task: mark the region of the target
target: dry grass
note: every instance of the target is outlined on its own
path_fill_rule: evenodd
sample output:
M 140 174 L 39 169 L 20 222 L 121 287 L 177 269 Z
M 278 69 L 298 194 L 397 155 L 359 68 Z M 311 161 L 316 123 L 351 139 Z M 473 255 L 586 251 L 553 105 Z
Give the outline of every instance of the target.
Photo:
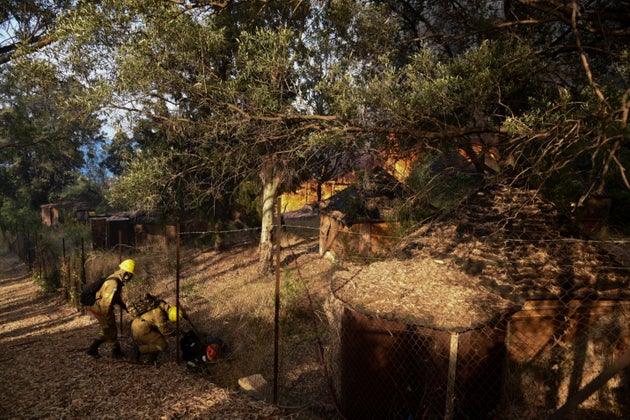
M 220 362 L 213 365 L 203 374 L 218 385 L 232 391 L 238 390 L 238 379 L 260 373 L 271 384 L 274 377 L 274 332 L 276 273 L 261 276 L 258 271 L 258 247 L 249 245 L 220 251 L 182 246 L 180 253 L 179 298 L 192 323 L 181 321 L 182 332 L 193 328 L 205 336 L 219 337 L 224 341 L 226 353 Z M 278 401 L 280 405 L 293 407 L 300 410 L 329 410 L 330 400 L 318 355 L 318 337 L 326 328 L 315 329 L 313 325 L 324 321 L 322 306 L 329 290 L 331 263 L 320 258 L 317 252 L 317 238 L 286 233 L 282 245 L 279 280 L 280 302 L 280 323 L 278 388 Z M 136 255 L 138 273 L 126 289 L 127 300 L 133 299 L 147 292 L 157 294 L 173 305 L 176 299 L 176 250 L 172 249 L 162 254 Z M 171 346 L 164 357 L 176 359 L 175 347 Z
M 278 406 L 254 399 L 239 390 L 237 379 L 259 373 L 273 383 L 275 274 L 261 277 L 258 273 L 258 252 L 255 246 L 234 248 L 219 252 L 183 246 L 180 251 L 179 297 L 195 328 L 204 336 L 215 336 L 224 339 L 226 352 L 221 360 L 203 372 L 193 372 L 177 361 L 178 345 L 175 337 L 168 337 L 169 348 L 159 357 L 159 367 L 136 365 L 111 359 L 106 345 L 101 346 L 102 357 L 96 361 L 83 353 L 100 328 L 91 316 L 54 294 L 44 295 L 26 272 L 26 268 L 5 251 L 2 256 L 5 261 L 0 288 L 0 304 L 3 308 L 0 330 L 0 364 L 6 381 L 13 385 L 0 398 L 0 418 L 129 418 L 322 418 L 316 413 L 329 403 L 317 353 L 316 341 L 306 295 L 307 286 L 317 307 L 323 302 L 328 282 L 326 273 L 330 266 L 318 257 L 315 238 L 287 235 L 284 241 L 280 274 L 281 307 Z M 148 292 L 158 295 L 174 305 L 176 296 L 177 262 L 175 248 L 159 252 L 143 252 L 132 255 L 137 264 L 137 276 L 124 288 L 127 302 Z M 86 263 L 87 279 L 92 281 L 115 270 L 122 256 L 108 253 L 96 253 L 89 256 Z M 129 352 L 132 345 L 129 329 L 131 318 L 122 313 L 123 329 L 120 339 L 124 351 Z M 192 328 L 190 323 L 181 321 L 181 333 Z
M 162 359 L 159 367 L 136 365 L 110 358 L 106 346 L 102 346 L 103 357 L 94 360 L 83 352 L 99 329 L 92 317 L 73 309 L 57 295 L 42 293 L 38 285 L 33 282 L 25 266 L 12 255 L 2 252 L 2 269 L 0 276 L 0 305 L 4 309 L 0 314 L 0 368 L 7 386 L 0 395 L 0 418 L 45 418 L 64 419 L 87 418 L 190 418 L 195 419 L 216 418 L 229 419 L 252 418 L 284 418 L 282 410 L 234 391 L 218 386 L 203 376 L 192 375 L 169 355 Z M 129 335 L 122 335 L 121 340 L 126 351 L 130 344 Z

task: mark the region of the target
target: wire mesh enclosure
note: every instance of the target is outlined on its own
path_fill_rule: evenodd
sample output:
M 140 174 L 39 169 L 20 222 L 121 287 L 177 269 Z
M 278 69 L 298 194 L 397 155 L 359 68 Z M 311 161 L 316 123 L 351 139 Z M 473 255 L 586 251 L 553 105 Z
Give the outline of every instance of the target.
M 504 338 L 506 333 L 505 320 L 495 325 L 461 333 L 442 331 L 369 317 L 352 310 L 340 303 L 341 312 L 335 315 L 341 318 L 336 322 L 341 328 L 338 343 L 334 344 L 330 359 L 336 361 L 334 375 L 340 406 L 347 418 L 485 418 L 493 416 L 498 407 L 505 356 Z
M 183 261 L 174 261 L 167 248 L 157 259 L 150 248 L 133 249 L 146 273 L 146 286 L 172 298 L 176 290 L 199 328 L 226 341 L 227 356 L 209 369 L 209 380 L 232 390 L 241 378 L 253 376 L 265 379 L 255 397 L 271 401 L 276 389 L 278 405 L 286 409 L 290 419 L 513 419 L 554 417 L 560 407 L 573 407 L 565 418 L 630 418 L 630 376 L 620 363 L 630 356 L 630 277 L 627 241 L 587 239 L 551 205 L 523 189 L 511 186 L 490 186 L 472 195 L 455 210 L 436 218 L 409 235 L 395 236 L 399 231 L 380 220 L 345 226 L 343 216 L 334 222 L 311 211 L 307 218 L 286 219 L 277 227 L 284 241 L 277 248 L 279 265 L 272 274 L 262 276 L 257 272 L 256 229 L 186 231 L 180 234 L 190 246 Z M 71 296 L 85 284 L 87 275 L 99 270 L 100 259 L 77 245 L 63 245 L 62 285 Z M 274 318 L 276 280 L 280 286 L 278 319 Z M 35 267 L 48 268 L 44 254 L 38 252 Z M 182 267 L 181 286 L 174 286 L 175 267 Z M 15 242 L 20 249 L 29 249 L 27 241 Z
M 339 302 L 328 322 L 336 331 L 330 353 L 339 403 L 346 418 L 526 418 L 550 416 L 628 351 L 628 288 L 630 279 L 622 245 L 585 239 L 573 224 L 550 204 L 522 188 L 494 184 L 472 195 L 453 211 L 438 218 L 400 241 L 383 260 L 360 264 L 359 259 L 346 258 L 337 262 L 343 267 L 331 279 L 332 298 Z M 618 370 L 611 379 L 595 389 L 572 415 L 607 418 L 628 417 L 627 378 Z

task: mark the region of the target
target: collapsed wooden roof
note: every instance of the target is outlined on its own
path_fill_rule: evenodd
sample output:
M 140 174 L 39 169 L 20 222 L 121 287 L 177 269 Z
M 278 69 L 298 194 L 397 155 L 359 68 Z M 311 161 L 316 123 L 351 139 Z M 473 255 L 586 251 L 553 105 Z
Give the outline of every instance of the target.
M 574 225 L 552 205 L 526 189 L 504 185 L 490 185 L 472 194 L 456 209 L 435 219 L 401 241 L 389 260 L 364 266 L 355 266 L 336 274 L 333 284 L 337 297 L 368 314 L 444 330 L 461 331 L 480 327 L 503 315 L 518 310 L 527 299 L 630 299 L 630 272 L 621 259 L 597 242 L 584 239 Z

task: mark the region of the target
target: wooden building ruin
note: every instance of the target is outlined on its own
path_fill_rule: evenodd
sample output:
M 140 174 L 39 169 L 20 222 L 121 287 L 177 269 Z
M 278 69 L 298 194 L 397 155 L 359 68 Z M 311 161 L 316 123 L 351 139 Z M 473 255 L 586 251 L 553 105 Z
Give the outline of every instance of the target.
M 174 244 L 177 238 L 176 225 L 162 222 L 153 217 L 138 213 L 120 213 L 109 215 L 99 215 L 90 218 L 92 233 L 93 249 L 112 250 L 120 246 L 127 248 L 134 248 L 153 247 L 164 248 L 169 244 Z
M 361 180 L 356 180 L 354 184 L 324 201 L 319 205 L 320 217 L 319 246 L 319 253 L 323 256 L 327 254 L 333 257 L 340 257 L 348 255 L 364 255 L 368 256 L 385 255 L 395 241 L 398 224 L 396 218 L 397 207 L 406 195 L 405 185 L 378 166 Z
M 335 337 L 329 356 L 337 396 L 346 418 L 522 418 L 545 417 L 630 347 L 630 275 L 624 255 L 625 248 L 586 240 L 572 222 L 549 203 L 517 186 L 491 185 L 475 192 L 454 211 L 441 215 L 404 239 L 396 248 L 392 258 L 371 264 L 347 264 L 333 276 L 327 314 Z M 630 386 L 627 376 L 618 375 L 583 404 L 590 413 L 604 413 L 612 407 L 628 415 L 630 403 L 622 390 Z
M 51 203 L 45 204 L 40 206 L 40 212 L 42 223 L 47 226 L 52 227 L 59 226 L 71 221 L 77 222 L 83 224 L 87 224 L 90 217 L 95 215 L 94 207 L 85 202 L 65 201 L 66 202 Z

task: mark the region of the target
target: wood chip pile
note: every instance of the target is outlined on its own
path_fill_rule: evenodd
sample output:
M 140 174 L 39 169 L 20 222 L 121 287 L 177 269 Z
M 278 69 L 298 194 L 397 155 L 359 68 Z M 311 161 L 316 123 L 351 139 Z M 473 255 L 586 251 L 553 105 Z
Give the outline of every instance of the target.
M 452 331 L 464 331 L 484 326 L 499 314 L 512 310 L 517 311 L 518 307 L 512 302 L 490 293 L 482 287 L 479 281 L 454 267 L 446 264 L 441 260 L 420 259 L 416 260 L 398 261 L 394 264 L 387 262 L 374 263 L 364 267 L 354 267 L 350 270 L 336 273 L 334 283 L 335 296 L 354 307 L 359 312 L 379 318 L 398 321 L 413 325 L 427 326 L 436 329 Z
M 402 241 L 396 249 L 395 258 L 365 266 L 347 266 L 348 270 L 336 273 L 332 289 L 339 299 L 368 315 L 451 331 L 459 331 L 482 326 L 495 317 L 517 309 L 528 299 L 629 299 L 630 275 L 619 257 L 591 241 L 584 240 L 572 223 L 551 205 L 522 188 L 494 184 L 472 195 L 455 210 L 432 221 Z

